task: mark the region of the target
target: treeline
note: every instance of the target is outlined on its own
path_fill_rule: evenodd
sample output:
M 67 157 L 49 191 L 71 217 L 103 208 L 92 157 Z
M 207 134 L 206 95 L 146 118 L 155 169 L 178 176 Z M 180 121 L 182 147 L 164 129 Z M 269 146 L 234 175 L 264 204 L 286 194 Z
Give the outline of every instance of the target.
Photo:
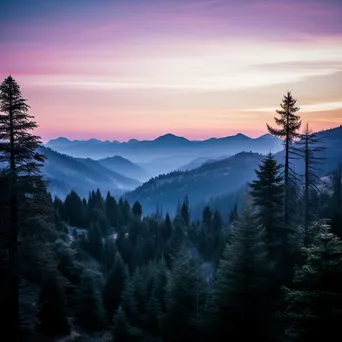
M 323 147 L 308 128 L 300 135 L 301 123 L 296 102 L 290 93 L 285 95 L 276 119 L 277 128 L 268 127 L 272 134 L 283 137 L 285 146 L 284 165 L 278 164 L 272 154 L 267 155 L 256 171 L 256 180 L 249 185 L 249 196 L 240 208 L 235 207 L 227 224 L 215 208 L 204 207 L 201 220 L 192 220 L 187 197 L 179 206 L 175 217 L 158 213 L 146 217 L 138 201 L 132 206 L 122 198 L 116 200 L 109 192 L 104 199 L 99 190 L 90 193 L 88 199 L 82 199 L 72 191 L 64 201 L 50 196 L 40 170 L 45 158 L 36 151 L 41 145 L 39 137 L 30 133 L 36 126 L 17 83 L 10 75 L 0 86 L 0 152 L 2 165 L 0 179 L 1 247 L 1 289 L 2 331 L 15 340 L 48 341 L 62 335 L 80 341 L 112 340 L 117 341 L 238 341 L 252 338 L 267 341 L 302 341 L 330 339 L 340 335 L 339 323 L 342 318 L 342 223 L 341 168 L 332 174 L 329 189 L 323 191 L 314 170 L 320 161 L 319 154 Z M 291 157 L 305 160 L 305 175 L 297 175 L 291 168 Z

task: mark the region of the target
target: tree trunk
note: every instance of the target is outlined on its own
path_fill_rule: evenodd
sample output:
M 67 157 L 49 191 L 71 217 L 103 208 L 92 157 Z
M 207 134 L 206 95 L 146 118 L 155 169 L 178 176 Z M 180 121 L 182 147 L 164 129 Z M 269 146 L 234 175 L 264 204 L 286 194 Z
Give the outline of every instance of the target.
M 305 207 L 304 228 L 304 243 L 305 247 L 307 247 L 309 242 L 309 192 L 309 136 L 307 133 L 305 139 L 305 196 L 304 203 Z

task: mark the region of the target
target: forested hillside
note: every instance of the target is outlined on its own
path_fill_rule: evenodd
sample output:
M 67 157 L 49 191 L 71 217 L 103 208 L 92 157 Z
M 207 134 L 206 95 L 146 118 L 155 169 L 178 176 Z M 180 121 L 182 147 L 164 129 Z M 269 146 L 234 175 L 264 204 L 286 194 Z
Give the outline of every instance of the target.
M 308 127 L 303 131 L 296 101 L 290 92 L 284 95 L 275 125 L 267 125 L 269 132 L 285 141 L 281 164 L 273 154 L 240 153 L 231 158 L 204 165 L 194 171 L 178 172 L 151 180 L 172 203 L 174 191 L 193 186 L 194 179 L 199 178 L 193 200 L 199 202 L 200 198 L 211 205 L 202 207 L 200 219 L 194 218 L 190 210 L 192 199 L 185 196 L 180 202 L 175 201 L 173 216 L 160 207 L 152 214 L 146 214 L 144 206 L 137 200 L 130 205 L 127 200 L 95 189 L 84 196 L 71 191 L 64 200 L 49 194 L 42 169 L 49 162 L 43 154 L 41 140 L 34 133 L 36 125 L 16 81 L 9 75 L 0 86 L 0 153 L 2 165 L 0 176 L 0 230 L 0 277 L 1 281 L 0 306 L 2 313 L 2 336 L 9 341 L 166 341 L 241 341 L 248 340 L 273 341 L 324 341 L 339 338 L 342 315 L 342 166 L 325 175 L 329 180 L 323 187 L 317 173 L 324 147 Z M 220 194 L 242 190 L 243 196 L 234 197 L 235 204 L 227 217 L 213 205 L 207 183 L 208 178 L 214 179 L 215 191 Z M 300 176 L 291 168 L 293 157 L 304 160 L 304 173 Z M 169 190 L 167 180 L 171 177 L 177 180 Z M 143 185 L 139 190 L 142 200 L 147 200 Z M 248 185 L 237 182 L 241 175 L 248 180 Z M 79 172 L 88 165 L 82 162 Z
M 242 152 L 232 157 L 204 164 L 198 168 L 188 171 L 175 171 L 165 175 L 161 175 L 151 179 L 131 192 L 127 193 L 124 197 L 131 202 L 137 201 L 141 202 L 147 212 L 150 213 L 156 209 L 157 205 L 161 206 L 170 213 L 174 213 L 176 209 L 175 203 L 182 200 L 186 195 L 194 205 L 202 201 L 206 202 L 216 197 L 230 194 L 237 191 L 248 182 L 253 180 L 255 176 L 254 170 L 264 157 L 260 154 L 249 152 Z

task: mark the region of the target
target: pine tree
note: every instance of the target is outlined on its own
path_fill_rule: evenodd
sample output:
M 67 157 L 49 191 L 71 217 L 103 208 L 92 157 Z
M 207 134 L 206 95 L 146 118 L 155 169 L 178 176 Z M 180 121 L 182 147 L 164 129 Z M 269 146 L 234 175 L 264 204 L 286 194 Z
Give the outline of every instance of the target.
M 209 206 L 206 206 L 203 211 L 202 216 L 202 221 L 207 233 L 210 228 L 211 224 L 212 216 L 211 210 Z
M 162 238 L 165 244 L 170 238 L 171 238 L 173 230 L 172 223 L 169 214 L 166 214 L 166 217 L 164 222 L 161 228 L 162 230 L 161 232 Z
M 38 310 L 39 328 L 44 334 L 52 336 L 63 334 L 68 332 L 70 327 L 66 313 L 66 301 L 61 281 L 59 276 L 50 271 L 45 277 L 41 289 L 38 301 Z
M 236 218 L 237 220 L 238 214 L 237 202 L 236 204 L 235 202 L 233 210 L 230 212 L 229 219 L 229 224 L 232 224 L 233 223 Z
M 108 219 L 111 226 L 116 227 L 120 220 L 119 221 L 118 214 L 118 210 L 117 203 L 114 197 L 108 192 L 106 197 L 105 204 L 105 209 L 106 215 Z
M 78 324 L 88 330 L 93 331 L 97 331 L 103 329 L 105 325 L 105 314 L 101 297 L 99 292 L 96 288 L 93 280 L 90 274 L 85 272 L 82 278 L 79 290 L 78 297 L 78 303 L 76 315 L 77 320 Z
M 81 199 L 75 191 L 71 191 L 67 196 L 64 202 L 65 214 L 67 220 L 71 226 L 79 227 L 80 228 L 84 228 L 85 226 L 85 209 L 84 207 Z
M 18 298 L 19 294 L 18 289 L 18 255 L 19 209 L 21 201 L 29 194 L 32 196 L 38 192 L 46 192 L 46 185 L 42 178 L 41 170 L 44 160 L 44 156 L 37 152 L 37 149 L 42 146 L 40 138 L 32 134 L 31 131 L 37 128 L 37 124 L 33 121 L 33 116 L 28 114 L 29 108 L 25 100 L 22 96 L 20 87 L 12 76 L 8 76 L 0 86 L 0 162 L 5 165 L 3 171 L 5 176 L 8 180 L 9 188 L 9 227 L 8 246 L 10 274 L 10 291 L 7 296 L 8 300 L 8 308 L 6 308 L 6 316 L 9 321 L 6 325 L 11 330 L 11 336 L 15 341 L 19 332 L 19 317 Z
M 186 227 L 188 227 L 190 222 L 189 202 L 189 201 L 187 196 L 186 196 L 181 207 L 180 214 L 181 218 L 182 218 L 184 223 Z
M 308 247 L 304 247 L 303 251 L 305 259 L 304 264 L 296 270 L 293 281 L 293 288 L 284 288 L 285 296 L 287 307 L 282 315 L 284 321 L 287 327 L 286 334 L 292 341 L 296 341 L 307 342 L 305 341 L 333 340 L 340 335 L 340 328 L 339 324 L 342 319 L 342 290 L 341 286 L 342 278 L 342 243 L 340 239 L 331 233 L 329 228 L 326 224 L 322 224 L 321 230 L 318 234 L 314 243 Z
M 132 212 L 135 217 L 139 219 L 141 219 L 142 215 L 142 208 L 141 204 L 137 201 L 136 201 L 133 206 L 132 208 Z
M 142 326 L 143 330 L 148 333 L 148 335 L 156 337 L 159 336 L 161 327 L 161 319 L 162 315 L 161 308 L 160 304 L 156 297 L 155 292 L 153 288 L 149 301 L 147 303 L 145 312 L 143 317 Z
M 212 304 L 211 329 L 214 333 L 213 340 L 217 341 L 238 340 L 247 340 L 251 337 L 265 341 L 269 340 L 269 334 L 271 329 L 268 323 L 269 314 L 268 309 L 269 306 L 267 293 L 268 285 L 268 273 L 266 255 L 263 239 L 263 231 L 252 209 L 250 204 L 246 204 L 239 217 L 233 225 L 232 230 L 231 243 L 226 246 L 222 260 L 221 259 L 217 273 L 217 277 L 213 292 Z
M 177 216 L 174 220 L 173 224 L 174 230 L 173 228 L 173 233 L 170 241 L 170 245 L 172 252 L 172 254 L 175 254 L 182 249 L 186 240 L 186 235 L 185 231 L 184 222 L 181 218 Z
M 222 220 L 220 212 L 217 210 L 215 210 L 214 213 L 212 222 L 213 230 L 216 234 L 217 233 L 221 232 L 222 228 Z
M 316 133 L 313 133 L 308 124 L 305 127 L 303 134 L 300 135 L 300 141 L 296 144 L 298 145 L 295 150 L 298 155 L 304 160 L 305 171 L 304 176 L 304 239 L 304 245 L 308 247 L 310 240 L 310 224 L 313 222 L 315 209 L 313 203 L 313 198 L 318 191 L 317 184 L 319 181 L 317 174 L 318 169 L 316 165 L 322 163 L 322 159 L 320 155 L 324 148 L 321 140 Z
M 300 116 L 295 114 L 299 111 L 299 107 L 296 107 L 297 100 L 292 96 L 291 91 L 284 95 L 281 105 L 280 103 L 281 110 L 275 110 L 280 116 L 280 118 L 274 118 L 276 123 L 280 128 L 273 128 L 267 124 L 267 127 L 270 134 L 284 139 L 285 153 L 284 178 L 284 218 L 283 222 L 286 230 L 289 224 L 290 198 L 290 189 L 295 176 L 291 167 L 290 168 L 291 150 L 291 146 L 294 140 L 299 137 L 298 131 L 301 126 Z
M 280 258 L 279 251 L 283 243 L 287 241 L 282 241 L 281 237 L 283 236 L 282 226 L 283 202 L 283 179 L 280 175 L 280 170 L 282 166 L 278 164 L 271 152 L 262 162 L 259 166 L 259 170 L 255 170 L 257 178 L 250 185 L 251 190 L 250 193 L 254 203 L 257 207 L 258 210 L 256 216 L 263 227 L 265 231 L 265 240 L 268 257 L 270 262 L 276 262 L 278 267 Z
M 114 317 L 114 326 L 112 336 L 113 334 L 113 342 L 138 342 L 142 340 L 142 336 L 143 336 L 142 332 L 138 329 L 134 327 L 131 326 L 127 318 L 124 310 L 120 307 L 117 311 Z
M 197 274 L 198 268 L 186 253 L 182 251 L 174 263 L 166 288 L 166 312 L 164 324 L 165 341 L 190 340 L 197 340 L 199 335 L 199 327 L 203 317 L 206 302 L 207 292 L 207 287 L 202 277 Z
M 115 262 L 117 252 L 117 248 L 115 242 L 115 240 L 111 237 L 107 237 L 104 243 L 103 254 L 104 271 L 104 275 L 107 276 L 109 271 L 111 270 Z
M 108 321 L 111 322 L 114 313 L 118 307 L 120 302 L 122 293 L 128 276 L 128 272 L 127 267 L 124 263 L 119 253 L 117 253 L 115 258 L 115 262 L 110 272 L 104 289 L 103 296 L 103 300 L 104 306 L 106 310 Z
M 100 228 L 98 224 L 96 222 L 95 224 L 91 223 L 87 233 L 87 250 L 89 253 L 91 255 L 99 261 L 102 261 L 103 251 L 102 233 Z

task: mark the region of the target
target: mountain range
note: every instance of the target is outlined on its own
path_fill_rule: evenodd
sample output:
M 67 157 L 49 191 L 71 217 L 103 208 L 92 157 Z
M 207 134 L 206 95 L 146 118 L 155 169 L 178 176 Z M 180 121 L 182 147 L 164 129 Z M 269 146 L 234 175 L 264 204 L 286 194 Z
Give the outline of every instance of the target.
M 251 152 L 240 152 L 232 157 L 204 164 L 197 168 L 187 171 L 176 171 L 150 179 L 150 180 L 124 196 L 130 202 L 139 201 L 142 205 L 146 214 L 155 211 L 157 206 L 162 206 L 164 210 L 174 214 L 177 202 L 183 200 L 187 195 L 192 206 L 200 202 L 207 202 L 216 197 L 235 192 L 246 184 L 254 179 L 255 175 L 254 170 L 263 159 L 265 155 Z
M 197 160 L 198 163 L 203 163 L 199 167 L 191 168 L 196 162 L 182 168 L 186 171 L 178 171 L 156 177 L 143 184 L 136 189 L 126 194 L 125 197 L 131 202 L 138 200 L 143 206 L 146 214 L 155 211 L 157 206 L 161 206 L 171 213 L 175 211 L 177 201 L 182 201 L 186 195 L 194 207 L 200 202 L 212 203 L 217 204 L 214 199 L 218 197 L 229 197 L 249 182 L 255 179 L 255 170 L 263 159 L 264 155 L 251 152 L 241 152 L 229 158 L 213 161 Z M 342 162 L 342 126 L 336 128 L 324 131 L 318 132 L 317 136 L 326 149 L 321 153 L 322 160 L 321 164 L 317 166 L 317 176 L 323 176 L 329 173 L 338 167 Z M 304 162 L 300 159 L 292 159 L 292 167 L 300 175 L 304 175 Z M 278 162 L 283 163 L 284 159 L 284 152 L 280 151 L 274 155 Z
M 270 135 L 266 134 L 258 138 L 251 138 L 240 133 L 236 135 L 222 138 L 211 138 L 203 141 L 189 140 L 169 133 L 152 140 L 140 140 L 132 139 L 127 142 L 109 141 L 101 141 L 96 139 L 84 140 L 69 140 L 63 137 L 48 141 L 45 147 L 49 147 L 59 152 L 75 157 L 99 159 L 103 159 L 111 156 L 118 155 L 129 160 L 145 169 L 149 175 L 154 176 L 177 169 L 197 158 L 215 159 L 225 155 L 232 155 L 244 151 L 248 151 L 265 154 L 271 151 L 274 152 L 281 150 L 281 140 Z
M 100 164 L 113 171 L 137 180 L 141 182 L 147 181 L 151 176 L 145 169 L 129 160 L 117 155 L 98 160 Z
M 167 153 L 162 157 L 155 159 L 160 168 L 165 164 L 174 171 L 155 175 L 147 171 L 149 163 L 135 163 L 121 156 L 116 155 L 96 160 L 88 158 L 77 158 L 65 155 L 45 147 L 41 150 L 48 158 L 44 170 L 45 175 L 50 181 L 50 191 L 63 197 L 71 189 L 75 189 L 82 196 L 87 196 L 89 191 L 98 188 L 103 192 L 110 191 L 117 196 L 124 195 L 132 204 L 137 200 L 142 203 L 145 214 L 154 211 L 158 205 L 171 213 L 176 209 L 177 201 L 182 201 L 186 194 L 194 207 L 200 202 L 217 204 L 216 198 L 230 198 L 255 177 L 255 170 L 265 156 L 261 153 L 249 152 L 240 152 L 229 157 L 216 153 L 216 147 L 211 148 L 213 153 L 198 157 L 196 148 L 194 154 L 177 154 L 181 157 L 176 161 Z M 323 153 L 324 161 L 319 167 L 319 175 L 322 176 L 334 170 L 342 161 L 342 126 L 317 133 L 326 147 Z M 181 145 L 190 143 L 184 143 L 185 138 L 175 139 L 171 136 L 166 136 L 159 140 L 160 144 L 152 143 L 158 149 L 172 149 L 176 146 L 181 153 Z M 300 174 L 304 173 L 303 160 L 293 160 L 295 170 Z M 283 162 L 283 151 L 279 151 L 274 155 L 279 162 Z M 136 140 L 128 143 L 134 145 L 141 146 L 150 144 Z M 239 145 L 238 141 L 251 141 L 241 136 L 232 139 Z M 104 143 L 96 141 L 87 141 L 87 143 L 100 145 Z M 70 146 L 70 141 L 61 140 L 65 147 Z M 185 160 L 190 159 L 189 163 L 178 164 L 181 159 Z M 265 142 L 270 138 L 264 135 L 261 140 Z M 112 143 L 118 145 L 123 144 L 118 142 Z M 175 141 L 175 146 L 169 141 Z M 265 146 L 264 151 L 269 152 Z M 252 139 L 254 142 L 259 139 Z M 271 138 L 272 142 L 277 141 Z
M 75 190 L 81 196 L 88 197 L 89 191 L 99 188 L 104 194 L 108 191 L 117 196 L 120 196 L 127 191 L 135 188 L 142 183 L 134 179 L 125 176 L 106 167 L 99 162 L 88 158 L 76 158 L 56 152 L 49 148 L 44 147 L 39 150 L 46 158 L 43 169 L 44 174 L 49 183 L 49 189 L 52 194 L 64 198 L 71 190 Z

